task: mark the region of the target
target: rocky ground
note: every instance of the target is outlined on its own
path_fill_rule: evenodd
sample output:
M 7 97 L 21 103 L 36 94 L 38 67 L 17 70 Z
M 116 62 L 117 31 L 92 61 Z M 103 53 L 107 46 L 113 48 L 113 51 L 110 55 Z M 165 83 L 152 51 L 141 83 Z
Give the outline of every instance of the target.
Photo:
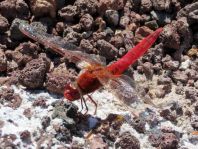
M 0 0 L 0 6 L 0 148 L 57 148 L 61 149 L 66 148 L 89 148 L 94 149 L 99 148 L 150 149 L 154 148 L 169 149 L 198 149 L 198 133 L 194 132 L 198 129 L 198 29 L 198 0 L 97 0 L 16 0 Z M 154 46 L 125 73 L 135 80 L 137 85 L 144 91 L 140 93 L 141 100 L 129 106 L 123 106 L 116 97 L 106 90 L 96 91 L 92 96 L 98 104 L 97 114 L 93 116 L 94 106 L 88 102 L 89 111 L 87 115 L 83 115 L 84 111 L 81 110 L 80 100 L 72 103 L 66 101 L 63 96 L 65 84 L 73 82 L 80 70 L 72 63 L 45 47 L 30 39 L 21 33 L 18 28 L 19 24 L 25 22 L 38 27 L 44 32 L 62 37 L 63 41 L 71 43 L 80 48 L 83 52 L 100 55 L 106 58 L 107 64 L 118 59 L 141 40 L 159 27 L 163 27 L 163 31 Z

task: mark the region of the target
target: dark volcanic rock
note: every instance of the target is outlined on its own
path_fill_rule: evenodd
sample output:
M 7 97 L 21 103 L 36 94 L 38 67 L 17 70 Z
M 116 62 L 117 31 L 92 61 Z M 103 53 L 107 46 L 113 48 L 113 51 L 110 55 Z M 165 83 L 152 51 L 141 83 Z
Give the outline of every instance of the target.
M 65 7 L 58 11 L 58 13 L 62 19 L 63 18 L 65 21 L 73 21 L 74 20 L 74 16 L 75 18 L 78 14 L 79 13 L 78 10 L 77 6 L 76 6 L 69 5 Z
M 116 48 L 120 48 L 124 46 L 124 40 L 121 34 L 116 34 L 115 36 L 110 39 L 110 43 L 116 47 Z
M 153 72 L 153 67 L 152 63 L 148 62 L 145 62 L 143 65 L 143 71 L 145 75 L 148 80 L 152 80 L 153 75 L 154 71 Z
M 23 142 L 30 143 L 31 141 L 31 133 L 27 130 L 20 132 L 20 137 Z
M 178 50 L 180 46 L 180 37 L 178 33 L 177 34 L 177 30 L 173 25 L 169 24 L 170 25 L 166 25 L 164 28 L 162 33 L 163 39 L 164 43 L 163 41 L 165 47 L 174 49 Z
M 195 116 L 192 116 L 191 121 L 191 125 L 194 129 L 198 129 L 198 116 L 197 115 L 193 115 Z
M 93 20 L 94 21 L 92 16 L 90 14 L 86 14 L 82 16 L 80 20 L 80 22 L 79 22 L 82 27 L 82 30 L 83 28 L 86 32 L 87 31 L 91 30 L 93 24 Z
M 0 2 L 0 13 L 5 17 L 8 19 L 12 19 L 17 18 L 25 19 L 29 18 L 30 14 L 30 12 L 27 4 L 22 0 L 5 0 Z
M 82 15 L 86 13 L 88 13 L 92 15 L 93 14 L 97 11 L 97 1 L 93 0 L 76 0 L 74 4 L 74 6 L 78 6 L 76 7 L 80 10 L 80 14 Z
M 1 137 L 0 144 L 1 148 L 5 149 L 10 148 L 15 149 L 16 147 L 17 146 L 13 143 L 17 138 L 18 137 L 14 134 L 6 134 L 2 136 Z
M 152 0 L 141 0 L 141 8 L 140 8 L 142 12 L 149 12 L 152 8 Z
M 92 44 L 91 44 L 89 40 L 83 39 L 82 39 L 80 43 L 80 47 L 84 52 L 88 53 L 92 53 L 92 52 L 94 48 Z
M 39 106 L 43 108 L 46 108 L 47 106 L 46 102 L 48 102 L 46 101 L 48 100 L 43 97 L 39 97 L 39 98 L 33 101 L 32 106 Z
M 28 88 L 35 88 L 42 87 L 45 80 L 45 78 L 46 74 L 49 69 L 50 65 L 50 61 L 46 56 L 45 54 L 41 54 L 38 59 L 34 59 L 28 63 L 27 64 L 25 68 L 21 71 L 19 78 L 19 83 L 23 85 Z
M 0 93 L 0 97 L 1 101 L 0 102 L 4 103 L 4 105 L 12 108 L 15 109 L 19 107 L 20 107 L 20 106 L 22 102 L 22 98 L 18 95 L 20 94 L 14 93 L 14 90 L 10 88 L 3 88 Z
M 179 66 L 179 62 L 177 61 L 170 60 L 170 61 L 163 62 L 163 65 L 164 69 L 171 70 L 177 70 Z
M 38 57 L 39 48 L 38 45 L 35 44 L 30 42 L 26 42 L 21 44 L 13 51 L 9 50 L 6 51 L 6 56 L 10 59 L 14 60 L 18 65 L 19 66 L 25 66 L 27 63 L 33 59 Z
M 108 9 L 116 10 L 120 10 L 123 9 L 126 3 L 126 0 L 116 0 L 112 1 L 104 0 L 99 0 L 98 6 L 98 10 L 97 10 L 99 14 L 104 14 L 104 12 Z
M 3 50 L 1 48 L 0 51 L 0 72 L 6 71 L 7 69 L 7 59 Z
M 137 118 L 133 121 L 135 122 L 132 124 L 135 129 L 140 133 L 144 133 L 146 129 L 145 128 L 146 123 L 143 119 L 139 118 Z
M 9 28 L 9 24 L 8 20 L 4 17 L 0 15 L 0 33 L 2 33 L 6 32 Z
M 65 42 L 66 41 L 70 43 L 72 43 L 76 45 L 80 45 L 79 44 L 82 38 L 82 34 L 78 33 L 71 28 L 72 27 L 68 27 L 64 30 L 63 34 Z
M 180 17 L 184 17 L 188 18 L 188 21 L 190 24 L 196 22 L 198 19 L 197 11 L 198 9 L 198 2 L 193 2 L 195 3 L 192 3 L 188 5 L 187 5 L 183 8 L 177 13 L 177 19 L 182 18 Z
M 193 102 L 197 100 L 198 98 L 198 93 L 196 89 L 192 87 L 187 87 L 189 88 L 186 88 L 185 92 L 186 98 L 191 100 Z
M 106 20 L 106 21 L 109 25 L 113 25 L 114 26 L 118 25 L 119 21 L 119 15 L 118 11 L 114 10 L 106 10 L 105 14 Z
M 99 51 L 100 55 L 104 56 L 105 57 L 109 60 L 113 60 L 115 57 L 118 51 L 118 49 L 113 46 L 113 45 L 108 42 L 104 40 L 98 40 L 97 43 L 97 47 Z
M 119 141 L 116 142 L 115 147 L 117 148 L 132 149 L 140 149 L 140 144 L 139 140 L 128 132 L 123 133 L 119 138 Z
M 31 0 L 30 3 L 30 7 L 34 16 L 38 17 L 43 16 L 47 14 L 49 14 L 53 19 L 56 15 L 56 0 L 41 0 L 43 1 L 37 0 Z
M 50 73 L 47 74 L 46 83 L 46 89 L 51 92 L 54 93 L 63 95 L 64 89 L 66 85 L 67 84 L 71 83 L 71 79 L 75 77 L 76 74 L 73 74 L 68 71 L 64 63 L 60 65 L 56 68 Z
M 159 146 L 161 142 L 162 133 L 158 130 L 156 130 L 160 132 L 155 133 L 157 132 L 153 132 L 153 133 L 149 135 L 148 140 L 151 144 L 153 147 L 159 147 Z
M 43 128 L 45 129 L 46 128 L 50 125 L 50 117 L 46 116 L 45 116 L 43 117 L 42 118 L 41 123 Z
M 153 32 L 152 30 L 145 26 L 138 28 L 135 33 L 135 40 L 134 38 L 135 42 L 135 43 L 139 43 L 143 38 L 147 36 Z
M 163 133 L 161 140 L 161 141 L 160 145 L 161 149 L 176 149 L 178 146 L 179 141 L 175 135 L 176 134 L 170 133 Z
M 152 3 L 155 10 L 159 10 L 159 11 L 163 10 L 168 11 L 170 9 L 171 5 L 171 0 L 151 0 Z
M 179 81 L 185 84 L 185 82 L 186 84 L 188 80 L 188 76 L 184 73 L 186 72 L 182 71 L 176 70 L 178 71 L 174 71 L 171 77 L 172 77 L 173 81 L 178 82 Z
M 173 122 L 175 121 L 177 117 L 176 116 L 176 115 L 172 113 L 169 109 L 165 109 L 160 112 L 160 116 L 164 117 L 164 118 Z
M 73 119 L 71 118 L 76 118 L 77 114 L 78 108 L 77 106 L 71 103 L 67 103 L 63 101 L 59 101 L 52 103 L 52 105 L 54 108 L 52 117 L 53 119 L 57 117 L 62 119 L 69 124 L 73 125 L 74 123 Z

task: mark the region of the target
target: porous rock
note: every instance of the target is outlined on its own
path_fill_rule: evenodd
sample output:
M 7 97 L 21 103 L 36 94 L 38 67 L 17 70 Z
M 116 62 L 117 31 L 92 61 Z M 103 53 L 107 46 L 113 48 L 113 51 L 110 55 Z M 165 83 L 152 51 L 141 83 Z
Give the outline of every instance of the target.
M 14 51 L 8 50 L 6 52 L 6 56 L 15 61 L 18 65 L 19 66 L 23 66 L 33 59 L 38 57 L 39 48 L 36 44 L 29 42 L 24 42 L 26 43 L 21 43 Z
M 73 21 L 74 20 L 74 16 L 75 18 L 78 14 L 79 13 L 78 10 L 77 6 L 76 6 L 69 5 L 65 7 L 58 11 L 58 13 L 62 19 L 63 18 L 65 21 Z
M 30 12 L 28 6 L 25 2 L 24 0 L 3 0 L 3 1 L 1 0 L 0 5 L 0 13 L 5 17 L 10 20 L 14 19 L 15 18 L 28 19 L 30 15 Z
M 75 45 L 78 45 L 80 42 L 82 38 L 82 34 L 75 32 L 71 27 L 67 27 L 64 31 L 63 34 L 65 42 L 66 41 Z M 76 46 L 71 46 L 71 49 L 75 47 Z
M 9 23 L 7 19 L 1 15 L 0 16 L 0 33 L 2 33 L 6 32 L 9 28 Z
M 100 55 L 104 56 L 105 57 L 109 60 L 113 60 L 114 59 L 116 54 L 117 54 L 118 50 L 118 49 L 113 46 L 113 45 L 108 42 L 104 40 L 98 40 L 97 43 L 97 48 L 99 51 Z
M 173 81 L 178 82 L 179 81 L 185 84 L 185 82 L 186 84 L 188 80 L 188 76 L 184 73 L 186 72 L 182 71 L 176 70 L 178 71 L 174 71 L 171 77 L 172 77 Z
M 155 10 L 159 10 L 159 11 L 163 10 L 167 10 L 166 11 L 170 9 L 171 5 L 171 0 L 151 0 L 152 3 Z
M 177 29 L 180 36 L 180 39 L 182 39 L 181 42 L 179 50 L 177 50 L 174 54 L 174 58 L 178 60 L 180 60 L 182 55 L 183 51 L 185 51 L 191 47 L 191 44 L 193 40 L 193 34 L 190 28 L 189 29 L 189 25 L 186 18 L 184 17 L 180 18 L 179 18 L 176 23 L 175 26 Z
M 178 147 L 179 140 L 177 138 L 175 134 L 171 133 L 163 133 L 161 140 L 160 147 L 163 149 L 174 149 Z
M 39 17 L 43 16 L 47 14 L 49 14 L 53 19 L 56 15 L 56 0 L 31 0 L 30 3 L 30 7 L 34 16 Z
M 137 43 L 138 43 L 144 38 L 153 32 L 152 30 L 145 26 L 141 27 L 140 27 L 136 30 L 135 35 L 135 37 L 134 42 Z
M 194 3 L 189 4 L 182 8 L 177 14 L 177 19 L 181 18 L 182 17 L 187 17 L 188 21 L 190 24 L 196 22 L 198 19 L 198 14 L 197 16 L 198 12 L 198 2 L 194 2 Z
M 140 149 L 140 143 L 138 139 L 134 136 L 129 133 L 130 132 L 126 132 L 122 134 L 118 139 L 115 144 L 116 149 L 117 148 L 119 148 L 132 149 L 130 148 L 136 149 Z
M 178 50 L 180 47 L 180 37 L 178 33 L 177 34 L 177 30 L 173 25 L 169 24 L 171 25 L 166 25 L 164 28 L 162 33 L 163 39 L 164 43 L 163 41 L 165 47 L 174 49 Z
M 67 68 L 66 67 L 64 63 L 62 64 L 57 67 L 51 72 L 47 74 L 46 83 L 46 89 L 51 92 L 54 93 L 63 95 L 65 86 L 67 86 L 65 85 L 71 82 L 71 80 L 70 79 L 75 76 L 75 74 L 71 74 Z
M 77 7 L 80 11 L 80 16 L 82 16 L 84 14 L 88 13 L 92 15 L 97 11 L 97 1 L 93 0 L 76 0 L 74 4 L 74 6 L 78 6 Z
M 0 51 L 0 72 L 6 71 L 7 69 L 7 59 L 3 50 L 1 48 Z
M 108 9 L 116 10 L 120 10 L 123 9 L 126 3 L 126 0 L 111 0 L 113 1 L 105 0 L 99 0 L 98 4 L 98 8 L 97 12 L 100 14 L 104 14 L 104 12 Z
M 28 88 L 35 88 L 42 87 L 45 80 L 45 78 L 46 74 L 50 67 L 50 61 L 46 56 L 45 54 L 41 54 L 38 59 L 33 59 L 32 61 L 28 62 L 26 66 L 21 72 L 19 78 L 19 83 Z
M 143 71 L 145 75 L 148 80 L 152 80 L 153 74 L 154 73 L 153 68 L 153 64 L 149 62 L 145 62 L 143 65 Z
M 0 99 L 2 100 L 1 102 L 5 104 L 5 105 L 14 109 L 18 108 L 18 106 L 19 108 L 22 102 L 22 98 L 18 95 L 20 94 L 14 93 L 14 90 L 10 88 L 3 88 L 0 93 Z
M 80 22 L 79 22 L 82 27 L 82 30 L 83 28 L 86 32 L 87 31 L 91 30 L 93 24 L 93 20 L 94 21 L 92 16 L 90 14 L 86 14 L 82 16 L 80 20 Z
M 152 8 L 152 1 L 150 0 L 141 0 L 141 5 L 140 10 L 143 12 L 149 12 Z
M 87 53 L 89 53 L 94 50 L 92 49 L 94 48 L 92 44 L 91 44 L 89 40 L 83 39 L 82 39 L 80 43 L 80 48 Z
M 119 15 L 118 11 L 114 10 L 106 10 L 105 14 L 106 20 L 107 23 L 114 26 L 118 25 L 119 21 Z

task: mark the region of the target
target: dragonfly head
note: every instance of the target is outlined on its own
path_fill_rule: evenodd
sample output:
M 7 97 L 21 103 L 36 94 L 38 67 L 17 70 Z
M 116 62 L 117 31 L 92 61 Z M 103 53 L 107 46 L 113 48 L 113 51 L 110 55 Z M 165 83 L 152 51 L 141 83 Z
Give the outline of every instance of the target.
M 70 101 L 72 101 L 76 100 L 80 98 L 80 93 L 78 89 L 70 84 L 68 84 L 65 86 L 64 97 Z

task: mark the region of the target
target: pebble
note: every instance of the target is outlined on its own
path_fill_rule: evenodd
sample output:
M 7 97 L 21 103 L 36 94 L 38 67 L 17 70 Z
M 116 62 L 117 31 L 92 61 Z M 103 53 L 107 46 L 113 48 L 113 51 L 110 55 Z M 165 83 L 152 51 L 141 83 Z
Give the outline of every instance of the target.
M 46 73 L 47 73 L 50 67 L 50 61 L 46 56 L 45 54 L 41 54 L 38 59 L 34 59 L 28 63 L 27 63 L 26 67 L 22 70 L 19 76 L 19 83 L 24 86 L 31 89 L 35 88 L 42 87 L 45 80 Z
M 119 21 L 119 15 L 118 11 L 114 10 L 106 10 L 105 14 L 106 20 L 106 21 L 109 25 L 116 26 L 118 25 Z
M 82 29 L 84 29 L 86 31 L 92 30 L 91 29 L 93 25 L 93 21 L 94 21 L 92 16 L 89 14 L 84 14 L 81 18 L 79 22 L 82 27 Z
M 3 72 L 7 70 L 7 59 L 3 50 L 1 48 L 0 51 L 0 72 Z
M 30 7 L 32 12 L 34 16 L 39 17 L 43 16 L 47 14 L 48 14 L 53 18 L 57 17 L 56 16 L 56 0 L 31 0 L 30 3 Z
M 64 19 L 64 21 L 68 22 L 73 21 L 74 21 L 75 18 L 78 14 L 79 13 L 78 10 L 77 6 L 75 6 L 69 5 L 65 7 L 58 11 L 59 16 Z
M 129 133 L 130 132 L 126 132 L 124 133 L 119 136 L 119 140 L 115 143 L 115 147 L 118 148 L 122 148 L 129 149 L 133 148 L 134 149 L 140 149 L 140 143 L 138 139 L 134 136 Z
M 4 17 L 0 15 L 0 33 L 5 33 L 9 28 L 9 24 L 8 20 Z
M 184 71 L 182 71 L 176 70 L 178 71 L 174 71 L 172 75 L 172 78 L 174 82 L 178 82 L 178 81 L 183 83 L 186 84 L 188 80 L 188 76 L 186 75 Z

